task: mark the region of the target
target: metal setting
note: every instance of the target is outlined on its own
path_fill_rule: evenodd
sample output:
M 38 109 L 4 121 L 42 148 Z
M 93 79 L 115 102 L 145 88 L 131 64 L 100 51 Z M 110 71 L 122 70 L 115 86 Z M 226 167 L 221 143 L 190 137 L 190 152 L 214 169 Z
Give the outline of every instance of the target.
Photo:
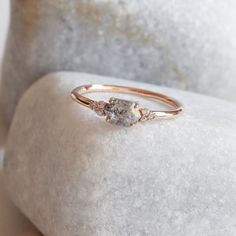
M 94 111 L 100 116 L 106 117 L 106 121 L 113 124 L 125 126 L 131 126 L 139 122 L 141 122 L 156 119 L 168 119 L 173 118 L 183 113 L 183 107 L 180 102 L 172 98 L 162 94 L 142 89 L 131 87 L 112 85 L 92 84 L 90 85 L 86 85 L 80 86 L 74 89 L 71 94 L 72 98 L 77 102 L 82 105 L 89 108 Z M 161 111 L 157 110 L 150 110 L 146 108 L 140 107 L 139 102 L 130 101 L 111 97 L 108 102 L 102 101 L 95 101 L 82 95 L 91 92 L 100 92 L 129 93 L 151 99 L 155 100 L 164 104 L 171 108 L 170 110 Z

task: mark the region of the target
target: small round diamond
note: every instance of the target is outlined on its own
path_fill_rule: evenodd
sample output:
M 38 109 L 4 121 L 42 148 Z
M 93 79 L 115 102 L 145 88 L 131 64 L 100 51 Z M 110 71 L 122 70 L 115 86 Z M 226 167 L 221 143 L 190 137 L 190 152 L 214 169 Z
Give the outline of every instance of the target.
M 104 107 L 105 107 L 107 103 L 103 101 L 98 101 L 100 102 L 95 102 L 90 105 L 90 108 L 94 111 L 95 111 L 97 115 L 101 116 L 105 116 L 106 115 L 105 112 Z

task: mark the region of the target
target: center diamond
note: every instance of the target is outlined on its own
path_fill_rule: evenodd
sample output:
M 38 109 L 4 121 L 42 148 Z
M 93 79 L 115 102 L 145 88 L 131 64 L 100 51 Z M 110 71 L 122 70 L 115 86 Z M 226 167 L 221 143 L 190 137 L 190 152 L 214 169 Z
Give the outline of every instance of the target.
M 136 102 L 124 100 L 116 98 L 111 98 L 108 104 L 106 104 L 105 108 L 105 112 L 107 117 L 107 121 L 113 124 L 125 126 L 130 126 L 138 122 L 141 117 L 141 115 L 139 111 L 138 103 Z

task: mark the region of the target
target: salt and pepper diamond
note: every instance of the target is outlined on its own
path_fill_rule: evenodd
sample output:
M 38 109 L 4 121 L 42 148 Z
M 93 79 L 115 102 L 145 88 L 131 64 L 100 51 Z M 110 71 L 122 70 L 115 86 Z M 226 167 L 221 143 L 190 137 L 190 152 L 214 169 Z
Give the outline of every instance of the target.
M 131 101 L 115 98 L 110 98 L 109 103 L 104 102 L 102 101 L 91 104 L 90 108 L 95 111 L 98 115 L 102 116 L 106 116 L 106 120 L 110 123 L 123 126 L 131 126 L 137 123 L 141 118 L 141 114 L 139 105 L 137 102 Z
M 133 125 L 138 122 L 141 117 L 140 111 L 139 110 L 139 106 L 137 102 L 130 101 L 116 98 L 110 98 L 109 103 L 105 105 L 106 120 L 110 123 L 123 126 L 129 126 Z

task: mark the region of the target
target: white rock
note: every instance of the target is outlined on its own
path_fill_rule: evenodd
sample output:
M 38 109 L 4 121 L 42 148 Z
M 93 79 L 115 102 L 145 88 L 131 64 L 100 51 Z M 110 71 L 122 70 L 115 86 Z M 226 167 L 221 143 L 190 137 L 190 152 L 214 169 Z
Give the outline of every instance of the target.
M 196 1 L 176 0 L 169 1 L 159 0 L 112 0 L 67 0 L 35 1 L 24 1 L 12 0 L 12 11 L 11 27 L 5 61 L 2 91 L 6 118 L 10 121 L 16 105 L 23 92 L 38 78 L 47 73 L 60 70 L 69 70 L 114 76 L 134 80 L 143 81 L 187 89 L 231 100 L 236 102 L 236 23 L 236 0 L 223 1 L 201 0 Z
M 46 76 L 31 87 L 24 95 L 17 109 L 9 135 L 8 150 L 6 151 L 5 176 L 9 191 L 15 203 L 42 232 L 46 236 L 77 236 L 145 235 L 152 236 L 200 236 L 235 236 L 236 202 L 236 144 L 236 106 L 230 103 L 204 96 L 140 83 L 76 73 L 59 73 Z M 182 101 L 186 110 L 185 116 L 167 121 L 152 121 L 128 128 L 108 124 L 92 111 L 74 102 L 70 97 L 70 91 L 79 84 L 98 83 L 111 83 L 135 86 L 165 93 Z M 114 95 L 95 94 L 96 98 L 103 99 Z M 149 100 L 146 105 L 154 106 Z
M 4 122 L 2 121 L 1 106 L 0 107 L 0 235 L 3 236 L 39 236 L 41 235 L 38 231 L 32 224 L 15 206 L 9 198 L 8 194 L 6 192 L 6 187 L 3 180 L 3 160 L 5 148 L 6 132 L 6 127 L 4 126 Z M 16 193 L 17 195 L 20 193 Z
M 2 158 L 3 150 L 1 146 L 0 147 L 0 235 L 3 236 L 39 236 L 41 235 L 35 227 L 29 221 L 13 204 L 6 192 L 2 174 Z
M 0 103 L 0 148 L 3 147 L 4 147 L 5 142 L 7 133 L 7 129 L 5 124 L 4 117 L 1 104 L 1 100 Z

